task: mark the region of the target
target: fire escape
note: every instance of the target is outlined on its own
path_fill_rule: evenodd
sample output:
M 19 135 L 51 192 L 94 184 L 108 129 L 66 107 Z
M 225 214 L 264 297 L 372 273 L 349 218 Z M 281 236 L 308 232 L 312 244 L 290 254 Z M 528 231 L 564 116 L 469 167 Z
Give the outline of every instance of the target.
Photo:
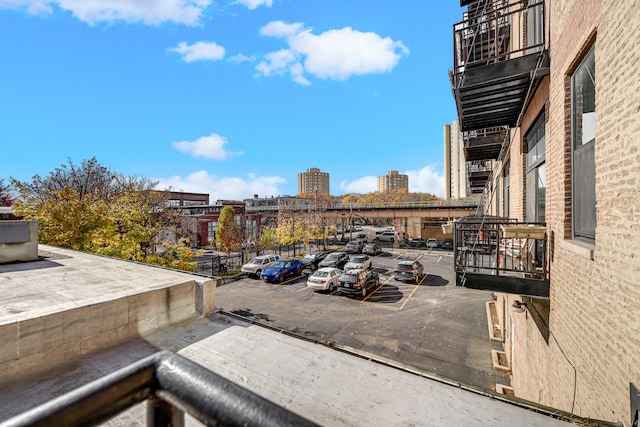
M 469 185 L 472 194 L 491 195 L 487 189 L 492 181 L 494 163 L 502 159 L 504 147 L 509 145 L 510 129 L 518 127 L 524 110 L 543 77 L 549 73 L 549 56 L 545 46 L 544 16 L 545 0 L 460 0 L 461 7 L 468 7 L 462 21 L 454 25 L 454 66 L 450 74 L 460 127 L 463 133 L 464 149 Z M 525 295 L 549 297 L 546 240 L 545 224 L 524 224 L 503 218 L 490 218 L 481 215 L 454 222 L 456 280 L 458 285 Z

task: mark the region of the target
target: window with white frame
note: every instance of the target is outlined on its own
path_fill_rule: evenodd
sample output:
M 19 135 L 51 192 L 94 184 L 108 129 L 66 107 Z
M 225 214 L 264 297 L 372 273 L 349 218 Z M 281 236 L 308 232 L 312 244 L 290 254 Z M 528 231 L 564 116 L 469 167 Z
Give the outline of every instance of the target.
M 596 133 L 595 66 L 595 55 L 593 46 L 578 66 L 571 77 L 571 114 L 572 136 L 572 205 L 573 235 L 574 239 L 591 243 L 595 243 L 596 213 L 595 182 L 595 139 Z

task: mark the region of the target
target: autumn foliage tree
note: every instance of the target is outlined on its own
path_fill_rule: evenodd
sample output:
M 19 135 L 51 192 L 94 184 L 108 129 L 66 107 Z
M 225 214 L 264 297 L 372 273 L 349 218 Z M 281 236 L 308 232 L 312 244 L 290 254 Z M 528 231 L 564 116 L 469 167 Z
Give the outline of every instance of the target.
M 218 221 L 218 226 L 216 240 L 220 245 L 221 250 L 228 253 L 238 251 L 242 248 L 243 238 L 243 233 L 241 228 L 236 221 L 235 210 L 230 206 L 224 206 L 221 211 Z
M 0 206 L 11 206 L 14 199 L 14 195 L 10 184 L 5 184 L 3 178 L 0 178 Z
M 194 255 L 188 241 L 168 242 L 163 239 L 163 231 L 179 224 L 178 212 L 163 208 L 169 193 L 154 189 L 157 183 L 142 177 L 127 177 L 115 173 L 99 164 L 95 157 L 76 165 L 71 160 L 44 177 L 37 175 L 30 181 L 22 182 L 12 178 L 12 184 L 18 192 L 18 197 L 13 206 L 17 215 L 29 220 L 38 220 L 40 242 L 47 244 L 181 269 L 192 270 L 195 265 L 190 262 Z

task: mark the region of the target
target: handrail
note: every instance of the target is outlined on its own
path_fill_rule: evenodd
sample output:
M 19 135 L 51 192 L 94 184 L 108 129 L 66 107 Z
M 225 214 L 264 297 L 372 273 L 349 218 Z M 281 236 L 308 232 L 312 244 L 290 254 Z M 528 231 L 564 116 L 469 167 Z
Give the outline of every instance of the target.
M 47 426 L 53 425 L 76 426 L 97 425 L 110 419 L 133 405 L 148 400 L 147 411 L 147 426 L 183 426 L 185 411 L 206 425 L 235 426 L 316 426 L 318 425 L 230 381 L 179 355 L 165 350 L 148 357 L 26 412 L 0 423 L 0 427 Z
M 478 63 L 485 63 L 494 62 L 523 55 L 543 48 L 545 43 L 545 31 L 540 34 L 542 40 L 527 44 L 524 40 L 523 31 L 526 13 L 539 7 L 544 8 L 544 0 L 541 0 L 533 4 L 525 4 L 521 2 L 514 3 L 510 2 L 505 6 L 489 10 L 479 16 L 470 17 L 453 25 L 454 33 L 454 64 L 452 72 L 456 75 L 463 73 L 466 67 Z M 472 57 L 470 53 L 481 44 L 494 46 L 485 55 L 484 49 L 480 49 L 480 53 Z M 500 31 L 510 36 L 510 46 L 506 48 L 501 45 Z M 511 27 L 519 24 L 519 30 L 515 31 Z M 521 32 L 520 37 L 513 37 Z M 467 55 L 463 54 L 466 48 Z M 479 40 L 477 36 L 483 36 Z
M 368 203 L 333 203 L 302 206 L 293 206 L 286 208 L 290 210 L 312 211 L 349 210 L 397 209 L 446 208 L 459 208 L 478 207 L 478 199 L 458 199 L 456 200 L 416 201 L 414 202 L 390 202 Z M 257 211 L 279 211 L 279 206 L 247 206 L 246 211 L 256 212 Z

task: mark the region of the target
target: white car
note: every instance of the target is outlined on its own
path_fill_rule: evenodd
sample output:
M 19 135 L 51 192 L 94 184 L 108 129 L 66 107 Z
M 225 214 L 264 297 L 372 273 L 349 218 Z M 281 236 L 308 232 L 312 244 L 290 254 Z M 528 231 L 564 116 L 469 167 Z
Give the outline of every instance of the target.
M 372 263 L 371 258 L 367 255 L 357 255 L 352 257 L 351 257 L 349 262 L 343 267 L 345 271 L 356 269 L 369 269 L 372 267 Z
M 275 254 L 267 254 L 258 256 L 248 263 L 243 265 L 241 268 L 241 272 L 248 276 L 260 277 L 262 271 L 269 267 L 273 263 L 278 260 L 279 260 L 279 256 Z
M 437 239 L 433 238 L 429 238 L 426 243 L 426 247 L 431 248 L 437 248 L 439 245 Z
M 317 270 L 307 278 L 307 287 L 315 291 L 319 291 L 321 290 L 333 292 L 337 287 L 337 282 L 343 271 L 337 268 L 329 267 L 325 267 Z

